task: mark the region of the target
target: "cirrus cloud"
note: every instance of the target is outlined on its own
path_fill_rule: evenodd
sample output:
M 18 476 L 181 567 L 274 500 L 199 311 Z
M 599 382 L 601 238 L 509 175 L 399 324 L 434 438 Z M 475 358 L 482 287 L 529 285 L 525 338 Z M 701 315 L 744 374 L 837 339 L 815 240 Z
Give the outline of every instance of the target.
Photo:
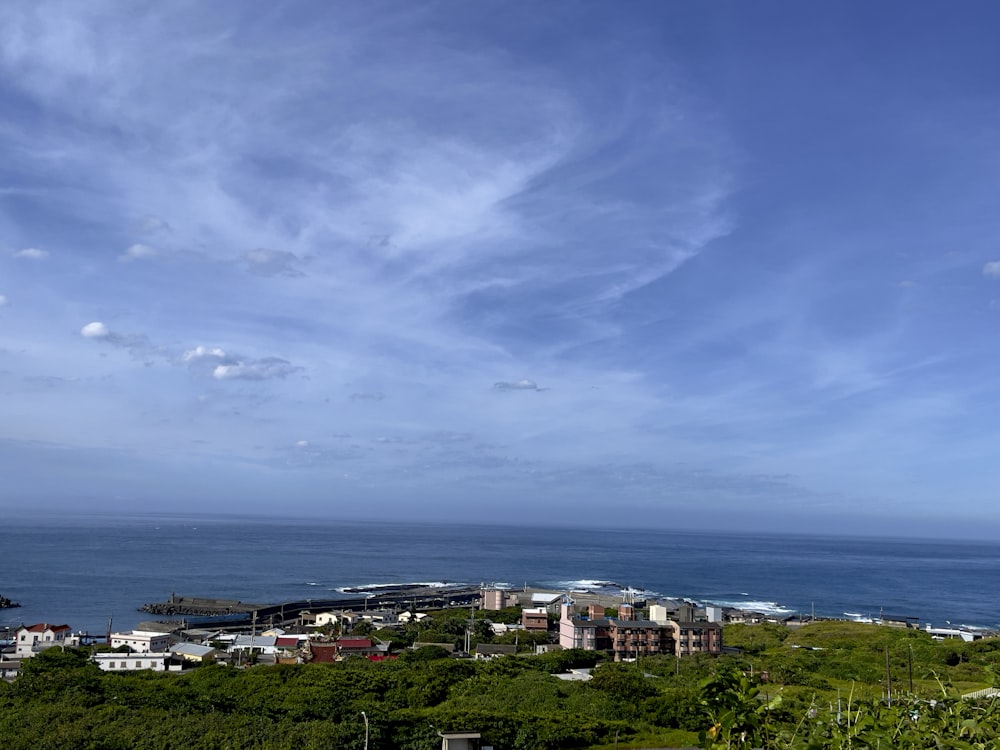
M 20 250 L 13 254 L 15 257 L 33 260 L 41 260 L 50 256 L 48 251 L 32 247 L 31 247 Z
M 544 391 L 548 388 L 540 388 L 535 381 L 526 379 L 515 381 L 502 381 L 496 382 L 493 386 L 493 390 L 508 391 Z
M 212 376 L 218 380 L 241 380 L 260 381 L 274 379 L 281 379 L 304 369 L 278 357 L 266 357 L 261 359 L 240 361 L 230 364 L 219 364 L 212 370 Z

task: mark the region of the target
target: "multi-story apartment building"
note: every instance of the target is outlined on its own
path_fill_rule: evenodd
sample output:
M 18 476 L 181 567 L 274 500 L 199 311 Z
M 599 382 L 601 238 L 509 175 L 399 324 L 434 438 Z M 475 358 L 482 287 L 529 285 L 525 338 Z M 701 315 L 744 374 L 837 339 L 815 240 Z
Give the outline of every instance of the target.
M 720 653 L 722 645 L 722 628 L 718 623 L 636 619 L 632 606 L 622 604 L 617 617 L 604 617 L 602 609 L 591 607 L 586 616 L 574 614 L 572 605 L 563 604 L 560 622 L 560 645 L 564 648 L 576 648 L 610 652 L 616 661 L 656 654 L 674 654 L 682 656 L 697 652 Z

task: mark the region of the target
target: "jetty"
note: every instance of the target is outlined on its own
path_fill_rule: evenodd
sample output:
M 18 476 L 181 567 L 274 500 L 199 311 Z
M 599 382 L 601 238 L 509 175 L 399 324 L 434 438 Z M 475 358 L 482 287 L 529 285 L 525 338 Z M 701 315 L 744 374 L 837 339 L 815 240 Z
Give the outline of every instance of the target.
M 201 597 L 178 596 L 171 592 L 170 598 L 164 602 L 143 604 L 139 611 L 160 615 L 172 616 L 177 615 L 220 616 L 251 612 L 269 606 L 265 604 L 246 603 L 236 600 Z

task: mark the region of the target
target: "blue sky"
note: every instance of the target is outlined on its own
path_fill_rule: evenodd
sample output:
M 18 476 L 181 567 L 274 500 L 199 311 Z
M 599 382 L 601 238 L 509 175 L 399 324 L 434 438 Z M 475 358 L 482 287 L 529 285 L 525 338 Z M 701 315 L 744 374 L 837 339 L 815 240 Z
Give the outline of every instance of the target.
M 1000 14 L 994 3 L 635 2 L 143 3 L 31 1 L 0 7 L 0 508 L 211 511 L 308 516 L 982 536 L 1000 530 L 994 499 L 1000 480 Z

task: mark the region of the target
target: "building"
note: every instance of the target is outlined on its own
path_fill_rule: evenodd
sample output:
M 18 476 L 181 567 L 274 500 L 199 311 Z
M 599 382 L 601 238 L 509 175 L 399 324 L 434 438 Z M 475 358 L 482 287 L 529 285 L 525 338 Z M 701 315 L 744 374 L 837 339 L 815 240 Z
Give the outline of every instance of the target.
M 440 732 L 438 733 L 442 740 L 441 750 L 480 750 L 481 746 L 481 734 L 477 732 Z
M 7 680 L 13 680 L 18 674 L 20 669 L 21 663 L 19 660 L 5 660 L 0 656 L 0 679 Z
M 92 655 L 92 659 L 102 671 L 114 672 L 144 670 L 153 671 L 168 671 L 171 656 L 170 652 L 121 653 L 103 652 Z M 180 669 L 179 664 L 176 669 Z
M 722 649 L 722 627 L 719 623 L 699 622 L 679 622 L 667 619 L 656 619 L 664 614 L 663 608 L 650 607 L 652 617 L 647 620 L 637 618 L 633 607 L 624 603 L 620 608 L 618 617 L 599 616 L 602 608 L 591 605 L 586 616 L 576 616 L 571 605 L 563 604 L 560 622 L 560 647 L 610 652 L 616 661 L 657 654 L 674 654 L 682 656 L 698 652 L 718 654 Z
M 174 638 L 168 633 L 134 630 L 129 633 L 112 633 L 110 639 L 110 645 L 113 650 L 124 646 L 134 653 L 159 653 L 166 652 Z
M 170 652 L 173 656 L 188 662 L 199 663 L 207 663 L 215 660 L 217 653 L 215 648 L 208 646 L 191 643 L 179 643 L 170 647 Z
M 677 655 L 682 656 L 698 653 L 720 654 L 722 650 L 722 627 L 720 623 L 700 622 L 684 622 L 668 621 L 670 627 L 673 631 L 673 636 Z
M 611 649 L 610 622 L 603 614 L 603 608 L 593 605 L 589 606 L 587 615 L 576 615 L 572 604 L 564 603 L 561 608 L 561 614 L 559 626 L 559 645 L 565 649 L 576 648 L 588 650 L 607 651 Z
M 653 621 L 647 620 L 611 618 L 609 630 L 611 649 L 615 661 L 619 661 L 657 654 L 674 654 L 674 639 L 671 629 Z
M 39 623 L 29 626 L 23 626 L 16 631 L 15 650 L 14 655 L 15 659 L 29 658 L 40 651 L 53 646 L 75 645 L 71 638 L 71 627 L 65 624 L 55 625 L 44 623 Z
M 477 644 L 474 659 L 492 659 L 516 655 L 517 650 L 517 646 L 510 644 Z
M 517 597 L 512 595 L 507 590 L 490 587 L 481 589 L 481 609 L 496 611 L 510 606 L 514 606 L 517 602 Z
M 548 627 L 548 617 L 546 607 L 538 607 L 536 608 L 524 608 L 522 611 L 522 618 L 521 623 L 526 630 L 531 631 L 547 631 Z
M 315 627 L 331 626 L 345 628 L 349 628 L 359 621 L 360 617 L 351 611 L 336 611 L 320 612 L 315 615 Z

